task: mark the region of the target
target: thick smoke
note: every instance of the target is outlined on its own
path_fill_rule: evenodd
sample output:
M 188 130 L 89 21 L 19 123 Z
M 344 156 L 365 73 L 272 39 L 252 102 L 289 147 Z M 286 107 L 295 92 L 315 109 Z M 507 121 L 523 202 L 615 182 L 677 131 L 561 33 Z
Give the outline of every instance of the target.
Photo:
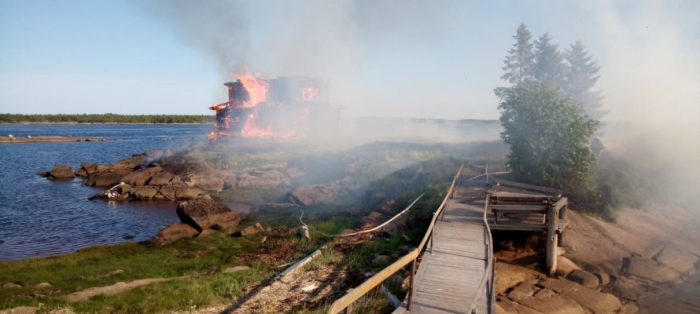
M 642 166 L 658 169 L 660 174 L 667 175 L 682 186 L 689 182 L 700 183 L 700 113 L 700 57 L 697 53 L 700 43 L 689 34 L 697 31 L 700 24 L 691 12 L 694 4 L 679 5 L 662 2 L 646 2 L 642 5 L 620 8 L 608 2 L 595 1 L 582 6 L 593 16 L 598 29 L 594 34 L 599 37 L 600 58 L 603 67 L 599 84 L 606 92 L 605 106 L 610 110 L 605 138 L 610 152 L 638 162 Z

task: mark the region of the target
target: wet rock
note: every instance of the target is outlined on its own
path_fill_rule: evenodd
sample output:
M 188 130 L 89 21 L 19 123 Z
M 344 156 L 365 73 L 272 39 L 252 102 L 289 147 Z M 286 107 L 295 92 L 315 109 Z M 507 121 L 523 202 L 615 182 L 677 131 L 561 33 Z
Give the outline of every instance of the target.
M 132 192 L 130 192 L 130 194 L 132 198 L 141 199 L 153 199 L 157 192 L 158 191 L 154 188 L 149 186 L 137 186 L 139 187 L 134 187 Z
M 74 171 L 74 175 L 78 177 L 87 177 L 87 173 L 85 169 L 81 168 L 79 168 Z
M 664 247 L 661 251 L 654 256 L 652 259 L 660 263 L 668 266 L 679 272 L 684 273 L 691 273 L 695 271 L 695 267 L 694 265 L 698 262 L 699 258 L 695 255 L 668 247 Z
M 504 313 L 507 314 L 542 314 L 541 312 L 534 310 L 514 302 L 506 299 L 499 299 L 497 302 L 497 313 L 500 314 Z
M 121 182 L 132 185 L 137 186 L 144 186 L 151 178 L 153 176 L 162 171 L 162 168 L 158 167 L 146 167 L 137 170 L 128 174 L 123 178 L 122 177 Z
M 539 290 L 532 298 L 523 299 L 520 303 L 525 306 L 544 313 L 559 314 L 585 314 L 587 311 L 577 302 L 567 297 L 556 294 L 552 290 L 544 288 L 546 289 Z
M 307 206 L 318 203 L 331 201 L 337 197 L 339 190 L 335 186 L 327 185 L 304 185 L 295 187 L 285 197 L 292 203 Z
M 0 239 L 0 245 L 4 243 L 5 241 Z
M 254 171 L 247 173 L 242 174 L 238 177 L 238 181 L 237 186 L 240 188 L 268 188 L 284 186 L 290 186 L 291 183 L 289 178 L 281 172 L 277 170 L 272 170 L 270 171 Z
M 88 178 L 86 183 L 88 186 L 103 187 L 111 187 L 121 182 L 122 177 L 123 178 L 131 172 L 131 169 L 113 169 L 94 173 L 92 175 L 88 175 Z
M 521 283 L 515 287 L 509 292 L 507 296 L 512 300 L 518 302 L 524 299 L 532 297 L 536 292 L 541 289 L 529 283 Z
M 51 179 L 73 179 L 75 176 L 70 166 L 63 164 L 58 164 L 53 167 L 51 171 L 48 172 L 48 177 Z
M 157 233 L 150 241 L 154 244 L 159 245 L 163 245 L 184 237 L 192 237 L 200 232 L 187 224 L 181 223 L 175 223 L 165 228 Z
M 629 276 L 633 276 L 638 278 L 645 279 L 661 283 L 671 283 L 679 281 L 680 277 L 680 273 L 672 268 L 663 264 L 660 264 L 654 261 L 640 257 L 632 257 L 624 259 L 623 263 L 627 266 L 624 275 Z
M 21 285 L 10 282 L 6 283 L 5 282 L 2 286 L 3 289 L 7 289 L 22 288 L 22 286 Z
M 47 282 L 42 282 L 37 284 L 33 287 L 36 289 L 42 289 L 54 287 L 49 283 Z
M 556 275 L 561 277 L 565 277 L 569 275 L 570 273 L 574 271 L 581 270 L 581 268 L 573 262 L 567 258 L 563 256 L 558 256 L 557 259 L 557 264 Z
M 197 235 L 197 238 L 206 237 L 212 234 L 218 232 L 215 230 L 209 229 L 205 229 L 207 230 L 204 230 Z
M 177 199 L 194 199 L 199 197 L 203 192 L 201 189 L 189 187 L 178 187 L 175 194 Z
M 42 177 L 46 177 L 48 174 L 48 172 L 42 171 L 41 172 L 37 172 L 37 175 Z
M 240 217 L 235 215 L 228 206 L 216 201 L 205 199 L 196 199 L 182 202 L 178 205 L 176 212 L 181 221 L 188 224 L 201 231 L 210 227 L 220 222 L 229 221 L 240 221 Z
M 248 266 L 235 266 L 226 269 L 222 271 L 222 273 L 227 274 L 233 273 L 250 269 L 250 267 Z
M 392 263 L 392 260 L 390 256 L 384 255 L 377 255 L 372 261 L 372 265 L 377 266 L 384 266 L 388 265 Z
M 575 270 L 570 273 L 566 278 L 571 281 L 578 283 L 585 287 L 592 288 L 597 288 L 600 283 L 599 278 L 595 275 L 589 272 L 581 270 Z
M 81 169 L 84 169 L 87 175 L 90 175 L 96 172 L 101 165 L 97 164 L 81 163 Z

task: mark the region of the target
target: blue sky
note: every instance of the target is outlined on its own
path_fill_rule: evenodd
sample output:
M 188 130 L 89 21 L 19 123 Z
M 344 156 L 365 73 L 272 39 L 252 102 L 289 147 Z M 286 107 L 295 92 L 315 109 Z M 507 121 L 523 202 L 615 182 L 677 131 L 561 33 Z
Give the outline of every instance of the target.
M 611 119 L 622 119 L 645 98 L 657 101 L 644 106 L 653 109 L 659 102 L 680 100 L 656 95 L 631 95 L 648 85 L 648 80 L 633 79 L 647 75 L 673 82 L 685 101 L 697 103 L 692 89 L 700 74 L 699 21 L 694 17 L 700 10 L 696 1 L 626 1 L 610 2 L 588 1 L 557 2 L 549 1 L 407 1 L 330 1 L 194 2 L 172 1 L 0 0 L 0 112 L 36 113 L 209 114 L 208 106 L 226 100 L 224 81 L 233 79 L 232 74 L 244 63 L 264 77 L 303 75 L 330 78 L 332 103 L 344 107 L 344 117 L 389 116 L 412 118 L 498 118 L 497 100 L 491 90 L 505 83 L 499 79 L 504 55 L 512 43 L 512 35 L 520 22 L 525 22 L 536 38 L 547 30 L 562 49 L 580 38 L 603 66 L 599 87 L 605 91 Z M 681 60 L 685 66 L 678 66 L 670 60 Z

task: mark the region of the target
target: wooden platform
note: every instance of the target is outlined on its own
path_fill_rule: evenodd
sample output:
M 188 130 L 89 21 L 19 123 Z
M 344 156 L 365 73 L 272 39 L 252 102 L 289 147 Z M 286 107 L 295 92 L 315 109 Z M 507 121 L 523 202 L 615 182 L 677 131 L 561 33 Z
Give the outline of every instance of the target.
M 456 187 L 454 198 L 448 201 L 443 219 L 438 221 L 435 226 L 433 247 L 428 247 L 418 268 L 414 284 L 416 288 L 413 296 L 412 309 L 408 312 L 405 307 L 405 303 L 393 313 L 470 313 L 470 308 L 486 270 L 487 249 L 485 243 L 485 228 L 483 224 L 483 196 L 480 207 L 475 194 L 485 194 L 485 189 L 472 186 Z M 483 289 L 477 305 L 477 313 L 489 313 L 488 309 L 494 306 L 486 294 L 487 289 Z

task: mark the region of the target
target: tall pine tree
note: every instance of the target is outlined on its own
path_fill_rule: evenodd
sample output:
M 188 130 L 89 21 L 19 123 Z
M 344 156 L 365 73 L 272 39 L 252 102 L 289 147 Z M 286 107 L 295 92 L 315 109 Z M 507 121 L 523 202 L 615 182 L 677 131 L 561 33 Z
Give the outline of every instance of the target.
M 512 84 L 522 83 L 521 82 L 529 80 L 532 78 L 535 56 L 533 52 L 533 45 L 531 41 L 531 34 L 524 23 L 521 23 L 516 32 L 515 36 L 512 37 L 517 41 L 509 51 L 504 62 L 506 64 L 502 69 L 506 72 L 500 77 Z
M 591 118 L 599 121 L 608 111 L 601 110 L 603 96 L 601 91 L 592 91 L 592 89 L 600 77 L 598 74 L 600 67 L 592 58 L 586 50 L 584 45 L 579 40 L 564 52 L 564 56 L 568 64 L 565 74 L 565 80 L 563 88 L 565 95 L 572 99 L 578 105 L 583 109 L 585 114 Z
M 544 83 L 548 83 L 556 87 L 561 88 L 563 84 L 565 67 L 563 63 L 563 58 L 556 44 L 552 43 L 552 39 L 547 32 L 535 41 L 535 63 L 533 71 L 534 79 L 539 82 Z

